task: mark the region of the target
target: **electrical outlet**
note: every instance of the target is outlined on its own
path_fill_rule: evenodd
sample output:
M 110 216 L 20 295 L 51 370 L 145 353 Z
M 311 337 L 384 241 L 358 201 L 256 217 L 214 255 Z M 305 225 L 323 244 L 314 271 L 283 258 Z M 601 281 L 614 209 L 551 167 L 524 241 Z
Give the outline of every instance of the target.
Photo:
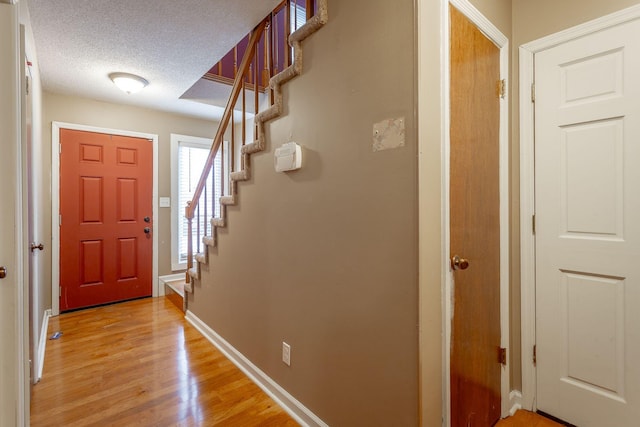
M 291 346 L 285 342 L 283 340 L 282 345 L 282 361 L 288 366 L 290 366 L 291 352 Z

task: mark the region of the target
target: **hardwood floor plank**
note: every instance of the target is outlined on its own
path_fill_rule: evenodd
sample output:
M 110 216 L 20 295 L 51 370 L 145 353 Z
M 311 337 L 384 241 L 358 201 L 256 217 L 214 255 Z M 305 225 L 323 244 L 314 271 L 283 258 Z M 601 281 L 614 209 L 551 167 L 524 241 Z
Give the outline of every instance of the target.
M 57 340 L 48 340 L 42 380 L 32 388 L 31 409 L 31 426 L 178 426 L 298 426 L 293 419 L 198 332 L 184 320 L 182 313 L 166 298 L 151 298 L 64 314 L 49 321 L 49 335 L 60 330 L 63 335 Z
M 518 410 L 513 416 L 500 420 L 496 425 L 496 427 L 562 427 L 562 425 L 540 415 L 532 412 L 522 410 Z

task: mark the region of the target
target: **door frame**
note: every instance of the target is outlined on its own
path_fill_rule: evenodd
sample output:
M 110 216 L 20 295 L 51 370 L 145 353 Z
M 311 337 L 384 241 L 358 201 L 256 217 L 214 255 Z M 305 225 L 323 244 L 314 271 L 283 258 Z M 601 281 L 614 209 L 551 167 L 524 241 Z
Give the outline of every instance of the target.
M 443 270 L 442 286 L 443 298 L 442 303 L 443 319 L 443 413 L 446 426 L 450 426 L 451 397 L 450 376 L 450 354 L 453 308 L 453 272 L 450 267 L 450 200 L 449 196 L 450 186 L 450 38 L 449 7 L 453 6 L 469 19 L 490 40 L 500 49 L 500 79 L 505 79 L 509 88 L 509 40 L 501 31 L 467 0 L 442 0 L 441 15 L 442 40 L 441 57 L 442 117 L 441 129 L 442 199 L 442 256 L 441 263 Z M 500 167 L 499 176 L 500 190 L 500 307 L 501 347 L 509 349 L 509 171 L 509 94 L 507 89 L 506 96 L 500 100 L 499 161 Z M 510 367 L 508 354 L 506 365 L 501 369 L 501 417 L 507 417 L 515 404 L 510 395 Z
M 132 137 L 148 139 L 153 143 L 153 165 L 152 216 L 154 226 L 158 229 L 158 135 L 154 134 L 76 124 L 53 121 L 52 126 L 52 161 L 51 198 L 52 256 L 52 316 L 60 315 L 60 265 L 60 235 L 59 218 L 60 202 L 59 198 L 60 180 L 60 130 L 65 129 Z M 164 295 L 159 286 L 158 273 L 158 252 L 159 244 L 156 232 L 153 239 L 152 248 L 152 296 L 155 297 Z
M 535 251 L 536 242 L 532 224 L 535 213 L 534 120 L 534 104 L 532 100 L 534 89 L 534 58 L 535 54 L 575 39 L 640 18 L 640 4 L 619 11 L 530 42 L 519 47 L 519 61 L 520 145 L 520 228 L 521 250 L 521 318 L 522 372 L 522 408 L 536 410 L 536 368 L 533 361 L 533 349 L 536 342 L 536 306 L 535 295 L 536 287 L 535 272 L 536 268 Z

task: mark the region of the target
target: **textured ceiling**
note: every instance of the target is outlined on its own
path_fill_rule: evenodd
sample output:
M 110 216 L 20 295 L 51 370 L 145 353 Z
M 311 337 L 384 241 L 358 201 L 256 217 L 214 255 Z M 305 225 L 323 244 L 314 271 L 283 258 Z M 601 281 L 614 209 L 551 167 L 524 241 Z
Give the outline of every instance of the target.
M 219 118 L 222 112 L 219 107 L 179 98 L 231 48 L 269 13 L 281 0 L 54 0 L 28 0 L 38 59 L 44 89 L 51 92 L 74 95 L 112 102 L 130 104 L 206 118 Z M 118 90 L 108 78 L 110 72 L 125 72 L 141 75 L 151 84 L 139 93 L 128 95 Z

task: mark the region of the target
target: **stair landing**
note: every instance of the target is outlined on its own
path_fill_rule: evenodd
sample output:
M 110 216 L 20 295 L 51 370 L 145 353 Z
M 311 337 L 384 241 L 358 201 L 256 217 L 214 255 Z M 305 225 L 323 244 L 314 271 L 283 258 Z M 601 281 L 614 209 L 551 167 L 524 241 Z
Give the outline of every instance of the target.
M 185 279 L 176 280 L 164 282 L 165 292 L 165 297 L 169 300 L 179 309 L 183 312 L 186 312 L 185 291 L 184 293 Z

